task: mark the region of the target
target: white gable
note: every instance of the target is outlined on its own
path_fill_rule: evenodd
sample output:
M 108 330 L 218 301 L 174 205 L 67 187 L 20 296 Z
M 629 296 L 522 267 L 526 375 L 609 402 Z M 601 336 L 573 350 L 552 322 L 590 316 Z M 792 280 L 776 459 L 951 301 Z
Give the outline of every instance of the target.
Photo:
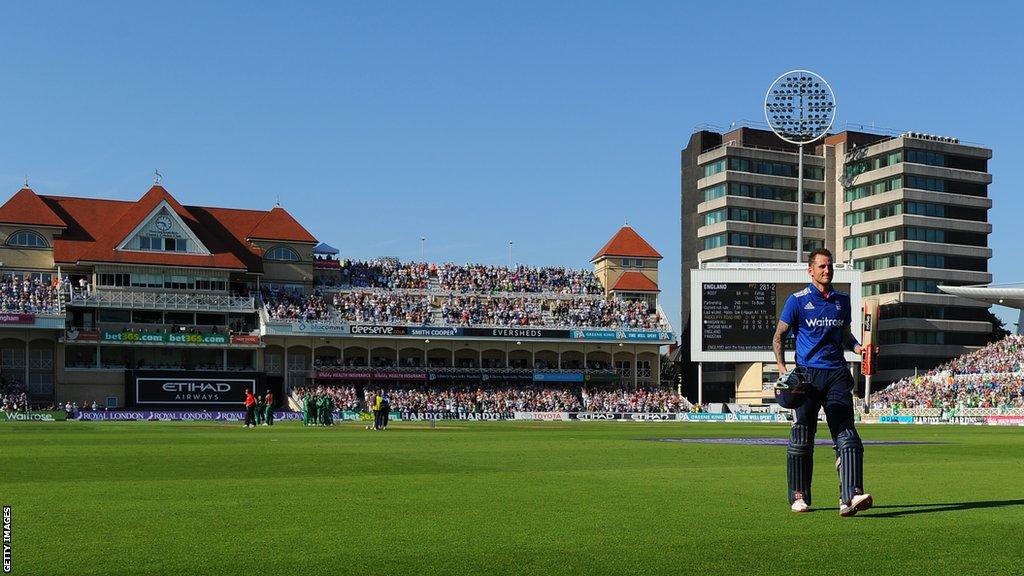
M 212 254 L 164 199 L 119 245 L 116 250 L 137 251 L 202 255 Z

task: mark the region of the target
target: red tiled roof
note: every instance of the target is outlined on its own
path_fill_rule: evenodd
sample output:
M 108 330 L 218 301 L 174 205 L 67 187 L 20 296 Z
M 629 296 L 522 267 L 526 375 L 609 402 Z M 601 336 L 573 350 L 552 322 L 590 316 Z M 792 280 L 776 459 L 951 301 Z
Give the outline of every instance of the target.
M 0 207 L 0 223 L 29 225 L 34 226 L 41 226 L 66 227 L 65 223 L 30 188 L 26 187 L 20 190 Z
M 263 211 L 183 206 L 162 187 L 153 186 L 138 202 L 51 196 L 38 196 L 39 200 L 68 228 L 54 243 L 54 261 L 60 263 L 91 262 L 110 262 L 151 265 L 204 267 L 262 271 L 261 251 L 249 242 L 250 238 L 305 242 L 317 241 L 283 209 L 277 206 L 271 211 Z M 164 200 L 209 251 L 210 255 L 128 251 L 120 251 L 116 248 Z
M 649 278 L 640 272 L 630 271 L 622 274 L 611 290 L 614 291 L 625 291 L 660 292 L 658 286 Z
M 249 238 L 256 239 L 266 239 L 299 242 L 317 243 L 316 239 L 310 234 L 287 212 L 281 206 L 276 206 L 266 214 L 249 232 Z
M 619 256 L 653 258 L 663 258 L 653 247 L 629 226 L 625 224 L 591 260 L 592 262 L 604 256 Z

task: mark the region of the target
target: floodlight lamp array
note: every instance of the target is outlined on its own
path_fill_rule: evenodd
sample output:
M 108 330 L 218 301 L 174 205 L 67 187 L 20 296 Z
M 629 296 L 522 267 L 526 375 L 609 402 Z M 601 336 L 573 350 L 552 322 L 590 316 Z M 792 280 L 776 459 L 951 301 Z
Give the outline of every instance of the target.
M 835 98 L 830 86 L 822 77 L 813 72 L 801 70 L 785 73 L 773 82 L 766 95 L 765 102 L 765 114 L 767 122 L 775 133 L 784 140 L 798 144 L 808 143 L 826 134 L 834 121 L 836 108 Z

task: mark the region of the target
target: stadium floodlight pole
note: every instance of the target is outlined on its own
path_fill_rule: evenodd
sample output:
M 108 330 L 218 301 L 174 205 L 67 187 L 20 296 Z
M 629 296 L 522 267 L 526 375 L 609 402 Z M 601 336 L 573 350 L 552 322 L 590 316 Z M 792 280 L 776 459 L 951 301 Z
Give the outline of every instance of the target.
M 803 147 L 826 135 L 834 122 L 837 104 L 834 94 L 829 84 L 817 73 L 806 70 L 793 70 L 778 77 L 770 86 L 765 97 L 764 110 L 766 120 L 772 130 L 780 139 L 798 146 L 798 166 L 796 263 L 803 261 Z
M 425 236 L 421 236 L 421 256 L 420 261 L 422 262 L 426 261 L 424 259 L 424 250 Z
M 512 265 L 512 250 L 513 242 L 511 239 L 508 243 L 508 268 L 511 269 Z

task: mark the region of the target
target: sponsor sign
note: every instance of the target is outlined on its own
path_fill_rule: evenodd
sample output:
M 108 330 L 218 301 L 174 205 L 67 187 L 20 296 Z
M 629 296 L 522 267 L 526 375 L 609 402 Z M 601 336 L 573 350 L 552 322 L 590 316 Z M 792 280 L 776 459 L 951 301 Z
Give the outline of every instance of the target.
M 230 343 L 234 345 L 260 345 L 260 335 L 230 335 Z
M 679 414 L 679 420 L 695 422 L 722 422 L 735 420 L 735 415 L 722 413 L 708 413 L 703 412 L 699 413 L 683 413 Z
M 566 421 L 570 419 L 569 413 L 563 412 L 514 412 L 514 420 L 520 420 L 543 421 Z
M 533 381 L 538 382 L 584 382 L 584 372 L 535 372 L 533 375 Z
M 230 341 L 226 334 L 201 334 L 179 333 L 151 333 L 131 331 L 114 332 L 102 331 L 100 340 L 107 342 L 152 343 L 189 344 L 226 344 Z
M 25 313 L 0 313 L 0 324 L 34 324 L 36 318 L 35 314 Z
M 240 409 L 244 400 L 244 389 L 250 389 L 256 394 L 266 393 L 261 374 L 249 372 L 194 372 L 128 371 L 125 379 L 127 391 L 127 405 L 164 405 L 177 407 L 194 406 L 204 409 Z M 278 390 L 274 390 L 275 396 L 279 396 Z
M 409 327 L 407 331 L 409 336 L 436 337 L 455 337 L 463 335 L 463 329 L 455 327 Z
M 361 370 L 343 369 L 317 369 L 314 376 L 318 379 L 331 380 L 361 379 L 382 380 L 423 381 L 428 379 L 428 372 L 418 371 L 374 370 Z
M 623 414 L 606 412 L 581 412 L 577 413 L 569 413 L 569 420 L 585 420 L 608 421 L 621 420 Z
M 314 333 L 320 335 L 349 335 L 351 332 L 350 326 L 345 323 L 330 323 L 310 321 L 299 321 L 290 325 L 293 332 L 306 333 Z
M 93 331 L 79 330 L 72 328 L 66 332 L 66 341 L 71 342 L 94 342 L 99 341 L 100 335 L 98 331 Z
M 7 412 L 0 412 L 0 422 L 17 421 L 41 421 L 46 422 L 65 421 L 67 415 L 65 411 L 61 410 L 59 411 L 43 411 L 15 412 L 11 411 Z
M 544 339 L 570 339 L 570 330 L 554 330 L 531 328 L 501 327 L 499 328 L 462 328 L 463 336 L 498 338 Z
M 350 328 L 351 334 L 356 335 L 394 336 L 406 336 L 408 333 L 408 328 L 405 326 L 389 326 L 367 325 L 352 325 Z
M 909 415 L 884 415 L 879 417 L 879 423 L 914 423 L 914 417 Z
M 777 413 L 736 413 L 735 417 L 737 421 L 747 421 L 770 422 L 781 422 L 786 421 L 785 417 L 781 414 Z
M 606 340 L 649 341 L 674 341 L 672 332 L 659 331 L 615 330 L 571 330 L 571 338 L 579 340 Z
M 119 420 L 140 421 L 194 421 L 198 420 L 209 421 L 245 421 L 245 411 L 155 411 L 143 410 L 137 411 L 119 410 L 117 411 L 85 411 L 78 414 L 76 419 L 84 421 L 115 421 Z M 289 411 L 274 411 L 274 421 L 295 420 L 302 420 L 302 413 Z
M 986 424 L 995 425 L 1013 425 L 1024 426 L 1024 416 L 1002 415 L 993 415 L 985 417 Z
M 496 412 L 456 412 L 441 411 L 437 412 L 400 412 L 401 420 L 510 420 L 514 419 L 514 413 L 510 412 L 494 413 Z

